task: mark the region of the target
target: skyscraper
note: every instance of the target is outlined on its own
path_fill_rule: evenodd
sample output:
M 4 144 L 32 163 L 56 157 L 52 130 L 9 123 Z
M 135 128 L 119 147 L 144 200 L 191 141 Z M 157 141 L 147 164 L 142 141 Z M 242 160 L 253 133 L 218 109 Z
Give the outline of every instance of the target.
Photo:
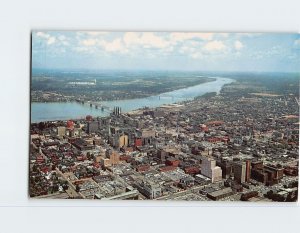
M 212 181 L 212 183 L 217 182 L 222 180 L 222 169 L 218 166 L 216 166 L 216 162 L 213 158 L 204 156 L 202 160 L 201 170 L 201 174 L 205 176 L 210 178 Z
M 234 163 L 234 179 L 239 183 L 244 183 L 246 180 L 246 163 L 244 162 L 238 162 Z

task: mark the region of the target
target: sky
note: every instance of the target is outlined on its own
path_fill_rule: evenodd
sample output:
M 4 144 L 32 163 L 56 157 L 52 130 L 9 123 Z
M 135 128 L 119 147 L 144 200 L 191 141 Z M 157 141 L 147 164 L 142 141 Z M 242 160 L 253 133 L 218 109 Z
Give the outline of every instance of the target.
M 66 69 L 70 70 L 85 69 L 98 70 L 115 69 L 120 70 L 124 69 L 135 70 L 188 70 L 211 71 L 248 71 L 261 72 L 265 71 L 274 72 L 300 72 L 300 34 L 282 33 L 208 33 L 186 32 L 113 32 L 91 31 L 33 31 L 32 36 L 32 67 L 42 69 Z

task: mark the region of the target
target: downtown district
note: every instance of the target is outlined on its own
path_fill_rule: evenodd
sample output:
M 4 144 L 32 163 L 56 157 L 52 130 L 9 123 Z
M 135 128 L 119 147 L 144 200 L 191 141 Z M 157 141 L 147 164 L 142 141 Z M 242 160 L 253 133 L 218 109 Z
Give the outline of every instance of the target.
M 88 116 L 84 119 L 31 123 L 30 135 L 29 196 L 36 198 L 127 200 L 180 200 L 203 201 L 217 200 L 226 201 L 273 201 L 286 202 L 297 201 L 298 192 L 299 142 L 299 108 L 296 97 L 292 95 L 271 95 L 260 93 L 243 93 L 243 86 L 237 82 L 224 87 L 220 94 L 200 97 L 193 100 L 151 109 L 147 107 L 127 113 L 121 113 L 121 106 L 115 107 L 109 117 L 94 117 Z

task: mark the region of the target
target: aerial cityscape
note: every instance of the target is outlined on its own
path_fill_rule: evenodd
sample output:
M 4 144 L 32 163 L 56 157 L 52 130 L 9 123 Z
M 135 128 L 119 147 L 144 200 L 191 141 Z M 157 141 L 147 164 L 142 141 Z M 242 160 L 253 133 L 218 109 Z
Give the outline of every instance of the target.
M 29 196 L 33 198 L 67 199 L 134 200 L 285 202 L 296 202 L 298 198 L 299 156 L 299 124 L 300 34 L 250 33 L 125 32 L 75 31 L 32 31 L 31 111 L 29 165 Z

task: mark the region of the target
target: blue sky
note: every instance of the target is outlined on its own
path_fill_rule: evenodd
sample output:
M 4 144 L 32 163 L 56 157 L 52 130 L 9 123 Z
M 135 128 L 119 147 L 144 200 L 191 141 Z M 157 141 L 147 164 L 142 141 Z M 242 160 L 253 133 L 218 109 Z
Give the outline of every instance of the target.
M 32 62 L 33 68 L 59 69 L 106 69 L 171 70 L 228 71 L 261 71 L 300 72 L 300 34 L 272 33 L 197 33 L 193 32 L 189 33 L 185 32 L 111 32 L 89 31 L 34 31 L 32 35 Z

